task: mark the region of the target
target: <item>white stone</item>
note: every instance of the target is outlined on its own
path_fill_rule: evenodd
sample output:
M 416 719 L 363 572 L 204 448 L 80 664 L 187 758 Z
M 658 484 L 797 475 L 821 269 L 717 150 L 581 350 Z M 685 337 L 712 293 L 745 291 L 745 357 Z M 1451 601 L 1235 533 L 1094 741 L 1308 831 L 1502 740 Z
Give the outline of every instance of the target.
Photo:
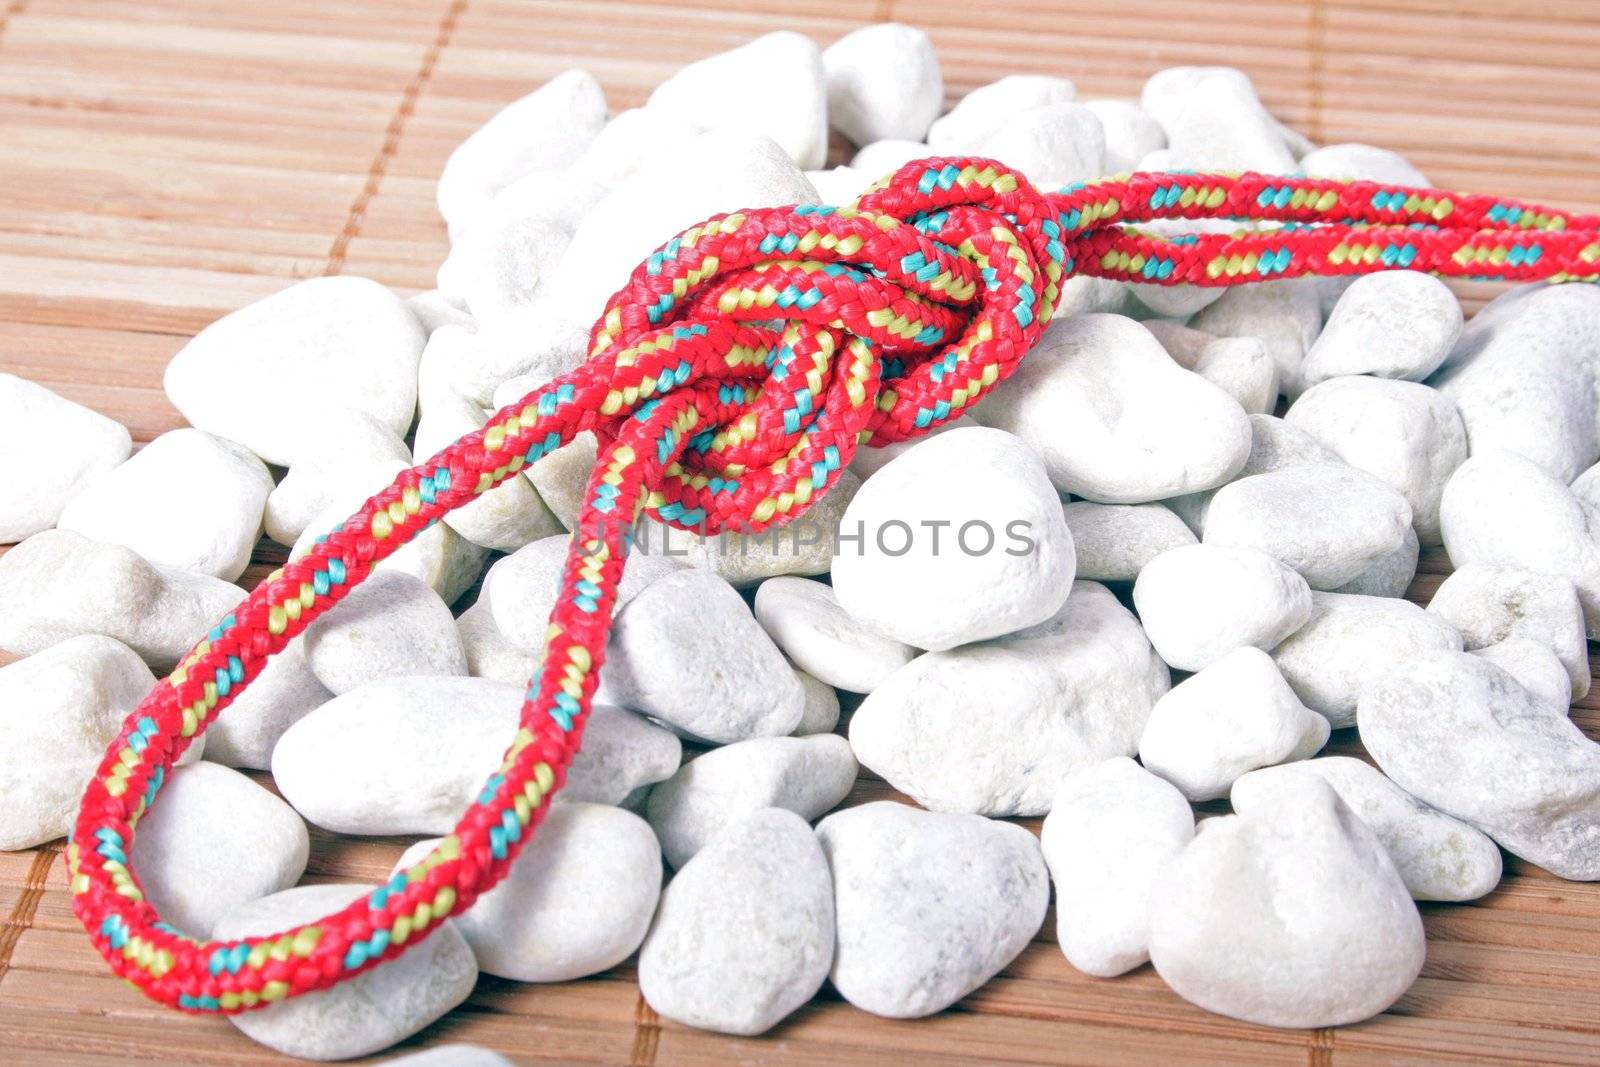
M 228 707 L 213 720 L 205 735 L 207 760 L 224 766 L 261 770 L 270 768 L 271 755 L 279 738 L 294 723 L 335 695 L 317 679 L 306 656 L 306 641 L 301 637 L 273 656 L 241 693 L 238 689 Z
M 473 543 L 497 551 L 514 551 L 533 541 L 559 533 L 561 525 L 527 478 L 517 472 L 492 490 L 444 516 L 442 522 Z M 488 414 L 473 401 L 457 397 L 453 403 L 430 403 L 424 409 L 416 431 L 416 451 L 419 456 L 431 456 L 452 444 L 460 437 L 480 430 L 487 424 Z
M 426 334 L 430 336 L 439 329 L 447 325 L 470 329 L 474 328 L 474 320 L 465 310 L 450 303 L 436 288 L 417 293 L 406 299 L 406 303 L 418 320 Z
M 1406 159 L 1391 150 L 1360 143 L 1341 143 L 1317 148 L 1300 156 L 1299 169 L 1309 177 L 1369 181 L 1391 186 L 1426 188 L 1432 183 Z
M 1260 340 L 1278 367 L 1281 391 L 1292 397 L 1302 390 L 1302 368 L 1306 353 L 1318 338 L 1322 325 L 1321 301 L 1315 284 L 1310 278 L 1292 278 L 1224 289 L 1220 297 L 1200 311 L 1191 323 L 1193 327 L 1223 337 L 1253 337 Z
M 1476 826 L 1511 852 L 1565 879 L 1593 881 L 1600 875 L 1600 749 L 1560 709 L 1540 700 L 1494 663 L 1473 654 L 1444 652 L 1411 658 L 1364 690 L 1357 717 L 1363 741 L 1381 769 L 1401 787 L 1427 804 Z
M 1420 556 L 1420 543 L 1414 528 L 1407 530 L 1404 542 L 1393 552 L 1381 558 L 1356 577 L 1332 590 L 1334 592 L 1386 597 L 1400 597 L 1405 595 L 1416 575 Z
M 795 673 L 804 690 L 804 704 L 800 722 L 790 734 L 795 737 L 804 737 L 832 733 L 837 726 L 842 711 L 838 694 L 833 687 L 797 667 Z
M 485 581 L 485 596 L 499 631 L 516 647 L 535 652 L 543 649 L 551 613 L 557 603 L 560 582 L 572 544 L 570 536 L 560 534 L 539 539 L 496 562 Z M 612 613 L 619 613 L 647 586 L 682 569 L 678 562 L 659 555 L 634 551 L 625 564 Z
M 918 648 L 939 650 L 1020 630 L 1050 618 L 1066 599 L 1074 574 L 1074 551 L 1057 496 L 1040 461 L 1016 436 L 977 426 L 938 435 L 901 454 L 867 480 L 851 502 L 841 522 L 841 540 L 832 571 L 834 591 L 845 610 L 866 627 Z
M 334 502 L 362 494 L 368 495 L 387 484 L 398 470 L 411 464 L 411 450 L 394 431 L 363 412 L 349 411 L 342 417 L 309 427 L 301 457 L 268 496 L 265 509 L 265 533 L 280 544 L 292 546 L 317 514 Z
M 1194 817 L 1187 801 L 1170 783 L 1144 770 L 1128 757 L 1116 757 L 1066 777 L 1057 793 L 1041 834 L 1041 846 L 1055 886 L 1058 941 L 1067 960 L 1080 971 L 1099 977 L 1114 977 L 1148 961 L 1149 911 L 1152 897 L 1163 891 L 1159 878 L 1163 868 L 1180 853 L 1194 836 Z
M 1263 106 L 1247 74 L 1229 67 L 1175 67 L 1162 70 L 1147 79 L 1140 99 L 1142 109 L 1164 127 L 1174 163 L 1194 170 L 1253 171 L 1268 174 L 1286 174 L 1295 170 L 1295 161 L 1286 144 L 1281 128 Z
M 605 971 L 627 959 L 643 942 L 660 895 L 662 878 L 661 851 L 647 823 L 631 812 L 600 804 L 568 803 L 553 806 L 504 879 L 451 921 L 470 946 L 481 972 L 521 982 L 564 982 Z M 423 839 L 404 852 L 397 864 L 397 872 L 422 862 L 440 839 Z
M 929 438 L 958 429 L 978 426 L 978 422 L 966 414 L 934 426 L 923 435 L 913 438 L 880 445 L 859 446 L 848 469 L 864 481 L 892 460 Z
M 1302 705 L 1266 652 L 1247 646 L 1234 650 L 1174 687 L 1155 704 L 1140 741 L 1139 754 L 1145 768 L 1173 783 L 1189 801 L 1221 799 L 1240 776 L 1258 768 L 1309 758 L 1325 745 L 1330 731 L 1329 721 Z
M 1079 578 L 1097 581 L 1133 581 L 1151 560 L 1172 549 L 1195 544 L 1195 536 L 1177 515 L 1161 503 L 1125 505 L 1074 501 L 1063 505 L 1063 513 L 1074 542 Z
M 839 166 L 831 169 L 805 172 L 805 177 L 817 191 L 820 203 L 837 206 L 850 205 L 875 180 L 875 176 L 848 166 Z
M 829 685 L 852 692 L 869 693 L 889 675 L 912 660 L 918 651 L 911 646 L 878 634 L 845 611 L 829 584 L 798 577 L 775 577 L 763 582 L 757 589 L 754 604 L 755 617 L 775 643 L 796 665 Z
M 439 522 L 419 531 L 414 538 L 375 566 L 374 571 L 397 571 L 420 579 L 432 587 L 447 604 L 455 601 L 474 585 L 483 572 L 489 550 L 468 541 L 447 524 Z M 346 489 L 310 521 L 290 551 L 291 559 L 300 559 L 323 537 L 339 527 L 362 507 L 366 499 L 387 487 L 403 467 L 395 462 L 392 471 L 364 489 Z
M 406 434 L 415 411 L 417 365 L 427 335 L 403 299 L 377 282 L 358 277 L 340 276 L 305 280 L 232 313 L 206 327 L 178 352 L 165 370 L 164 387 L 173 404 L 194 426 L 239 442 L 269 463 L 291 465 L 298 459 L 313 426 L 341 417 L 346 408 L 367 413 L 398 435 Z
M 1010 75 L 970 91 L 946 114 L 932 123 L 926 137 L 930 156 L 956 154 L 969 150 L 1015 114 L 1032 108 L 1073 101 L 1076 97 L 1076 88 L 1068 79 L 1041 75 Z
M 32 848 L 71 832 L 82 794 L 126 717 L 156 684 L 152 672 L 128 647 L 106 636 L 76 636 L 0 669 L 0 718 L 7 740 L 0 748 L 0 795 L 7 799 L 0 807 L 0 852 Z M 197 738 L 181 759 L 186 763 L 198 759 L 204 748 L 204 737 Z
M 1245 809 L 1268 810 L 1278 788 L 1298 775 L 1315 775 L 1328 784 L 1383 844 L 1412 897 L 1417 900 L 1469 901 L 1485 895 L 1497 886 L 1503 869 L 1500 851 L 1489 838 L 1467 824 L 1420 802 L 1367 762 L 1347 756 L 1327 756 L 1247 773 L 1234 783 L 1230 797 Z
M 127 644 L 156 671 L 166 672 L 245 596 L 237 586 L 208 575 L 162 570 L 125 547 L 96 542 L 70 531 L 47 530 L 29 538 L 0 557 L 0 647 L 19 655 L 33 654 L 80 634 L 103 634 Z
M 1161 125 L 1137 104 L 1129 100 L 1102 99 L 1085 101 L 1084 105 L 1101 121 L 1106 149 L 1105 162 L 1107 175 L 1134 171 L 1142 159 L 1152 152 L 1166 147 L 1167 137 Z
M 1527 638 L 1509 638 L 1503 641 L 1472 650 L 1472 654 L 1495 664 L 1517 681 L 1530 695 L 1560 712 L 1567 712 L 1571 703 L 1569 678 L 1564 666 L 1547 646 Z
M 1425 932 L 1418 911 L 1382 843 L 1325 782 L 1311 775 L 1294 776 L 1252 805 L 1249 792 L 1237 815 L 1204 820 L 1193 842 L 1165 871 L 1152 907 L 1150 955 L 1158 973 L 1178 995 L 1210 1011 L 1251 1022 L 1280 1027 L 1321 1028 L 1356 1022 L 1383 1011 L 1403 994 L 1419 973 L 1425 954 Z
M 199 430 L 183 428 L 160 435 L 122 465 L 97 477 L 62 509 L 56 526 L 101 542 L 124 545 L 162 569 L 198 572 L 231 581 L 241 576 L 261 535 L 264 507 L 274 482 L 265 465 L 241 445 Z
M 1467 436 L 1454 402 L 1438 392 L 1415 382 L 1356 376 L 1329 379 L 1306 390 L 1285 415 L 1286 423 L 1307 433 L 1351 466 L 1367 472 L 1399 492 L 1411 507 L 1413 524 L 1422 545 L 1440 545 L 1438 508 L 1445 483 L 1467 456 Z
M 1288 426 L 1284 420 L 1271 415 L 1250 414 L 1251 442 L 1250 456 L 1236 478 L 1241 479 L 1257 474 L 1322 463 L 1340 463 L 1336 456 L 1301 430 Z M 1198 535 L 1203 533 L 1205 516 L 1216 493 L 1212 490 L 1171 499 L 1165 502 Z
M 805 691 L 788 662 L 755 620 L 742 598 L 726 581 L 701 569 L 679 570 L 644 587 L 617 615 L 609 646 L 605 681 L 617 701 L 714 743 L 786 735 L 798 726 L 804 710 Z M 493 594 L 498 599 L 502 584 L 496 583 Z
M 1166 663 L 1180 670 L 1199 671 L 1236 649 L 1248 646 L 1265 651 L 1273 648 L 1308 621 L 1312 610 L 1312 594 L 1303 577 L 1271 556 L 1251 549 L 1196 544 L 1173 549 L 1154 558 L 1141 571 L 1133 589 L 1133 602 L 1152 645 Z
M 764 35 L 734 49 L 694 62 L 676 72 L 652 92 L 647 107 L 650 112 L 700 123 L 708 128 L 729 127 L 770 137 L 802 169 L 820 168 L 826 155 L 828 90 L 822 55 L 810 38 L 786 30 Z M 782 72 L 782 92 L 729 92 L 731 86 L 762 84 L 775 72 Z M 729 210 L 736 205 L 724 204 L 721 210 Z
M 338 834 L 447 834 L 500 763 L 517 730 L 524 689 L 482 679 L 418 676 L 379 679 L 327 702 L 291 726 L 279 740 L 272 757 L 272 774 L 281 794 L 306 820 Z
M 451 921 L 445 920 L 422 942 L 399 957 L 329 989 L 304 994 L 263 1008 L 228 1016 L 230 1022 L 256 1042 L 290 1056 L 321 1060 L 346 1059 L 378 1052 L 416 1033 L 467 999 L 479 975 L 471 950 Z M 230 912 L 211 933 L 223 940 L 273 935 L 296 925 L 314 921 L 370 894 L 375 886 L 328 884 L 293 888 L 250 903 Z
M 1461 637 L 1452 626 L 1410 602 L 1396 598 L 1313 591 L 1310 619 L 1272 652 L 1274 660 L 1297 695 L 1309 707 L 1328 718 L 1334 728 L 1354 725 L 1357 702 L 1364 688 L 1415 656 L 1462 649 Z
M 1099 120 L 1091 110 L 1076 102 L 1059 102 L 1019 111 L 1005 118 L 969 150 L 973 154 L 995 159 L 1019 171 L 1041 191 L 1054 191 L 1074 182 L 1085 182 L 1105 177 L 1106 169 L 1104 132 Z
M 883 140 L 864 145 L 850 158 L 850 169 L 866 174 L 870 181 L 876 181 L 897 171 L 908 162 L 937 155 L 927 144 L 912 140 Z
M 708 123 L 686 116 L 667 116 L 656 110 L 641 107 L 624 110 L 612 117 L 568 173 L 569 178 L 606 190 L 631 178 L 643 167 L 663 154 L 675 151 L 682 142 L 707 131 Z
M 1460 631 L 1467 650 L 1477 650 L 1514 638 L 1530 639 L 1544 645 L 1558 657 L 1570 679 L 1569 702 L 1583 697 L 1589 691 L 1591 677 L 1582 606 L 1571 582 L 1564 578 L 1511 567 L 1463 562 L 1438 587 L 1426 609 Z
M 682 761 L 682 743 L 674 733 L 628 710 L 603 703 L 593 703 L 581 748 L 568 770 L 566 787 L 557 795 L 557 803 L 569 801 L 621 805 L 640 790 L 666 780 L 678 770 Z
M 1357 277 L 1344 291 L 1306 355 L 1301 371 L 1303 385 L 1308 387 L 1341 375 L 1371 375 L 1375 377 L 1422 381 L 1442 364 L 1461 333 L 1464 318 L 1457 298 L 1443 282 L 1428 274 L 1406 270 L 1393 270 Z
M 596 79 L 585 70 L 571 69 L 555 77 L 536 90 L 504 107 L 452 151 L 438 179 L 437 197 L 440 213 L 454 228 L 465 226 L 501 189 L 533 171 L 565 168 L 576 162 L 606 123 L 607 111 L 604 93 Z
M 1203 541 L 1210 545 L 1252 548 L 1268 553 L 1302 574 L 1313 589 L 1335 588 L 1353 579 L 1401 547 L 1412 524 L 1412 509 L 1403 495 L 1371 475 L 1342 463 L 1299 466 L 1243 478 L 1218 489 L 1205 513 Z
M 1104 503 L 1141 503 L 1213 488 L 1229 480 L 1243 465 L 1250 451 L 1250 429 L 1246 413 L 1221 389 L 1176 365 L 1148 330 L 1133 320 L 1114 315 L 1093 314 L 1055 320 L 1012 377 L 1001 383 L 974 414 L 981 423 L 1014 433 L 1039 453 L 1057 490 Z
M 883 800 L 848 809 L 823 819 L 816 830 L 832 871 L 838 936 L 830 977 L 841 996 L 860 1009 L 889 1018 L 916 1018 L 934 1014 L 982 986 L 1020 953 L 1043 924 L 1049 896 L 1048 874 L 1036 840 L 1025 828 L 972 815 L 934 813 Z
M 536 650 L 526 650 L 514 644 L 501 633 L 495 622 L 487 599 L 481 596 L 455 620 L 457 625 L 469 675 L 515 685 L 528 683 L 541 660 Z
M 1524 455 L 1565 484 L 1600 458 L 1600 412 L 1595 401 L 1600 360 L 1600 288 L 1589 286 L 1533 286 L 1513 289 L 1488 304 L 1467 325 L 1432 384 L 1456 402 L 1465 425 L 1472 456 L 1500 449 Z
M 1133 617 L 1104 586 L 1078 581 L 1062 609 L 1051 620 L 1009 636 L 921 656 L 877 686 L 856 711 L 849 725 L 850 742 L 859 762 L 929 809 L 1001 816 L 1044 814 L 1063 775 L 1110 757 L 1133 754 L 1153 704 L 1168 688 L 1171 678 Z
M 598 442 L 590 431 L 584 431 L 567 444 L 536 461 L 527 471 L 527 477 L 531 480 L 545 504 L 568 531 L 577 526 L 576 518 L 582 504 L 589 478 L 596 464 L 598 453 Z M 502 406 L 497 392 L 496 407 Z
M 783 808 L 811 822 L 835 807 L 851 792 L 858 768 L 848 742 L 836 734 L 809 737 L 760 738 L 716 748 L 686 763 L 677 773 L 651 790 L 645 811 L 670 866 L 680 868 L 724 831 L 750 813 L 766 808 Z
M 470 227 L 456 236 L 437 274 L 437 285 L 447 298 L 467 311 L 474 325 L 494 323 L 514 315 L 528 304 L 541 280 L 558 268 L 576 226 L 604 190 L 557 172 L 539 171 L 509 185 L 475 212 Z
M 139 822 L 130 855 L 147 899 L 167 923 L 195 937 L 205 938 L 224 915 L 243 905 L 293 886 L 304 872 L 309 856 L 309 834 L 299 815 L 271 792 L 236 771 L 204 761 L 170 771 L 151 810 Z
M 467 664 L 459 633 L 449 608 L 425 582 L 405 573 L 379 570 L 350 591 L 340 603 L 310 624 L 303 636 L 310 668 L 319 681 L 334 694 L 345 694 L 372 680 L 399 675 L 466 675 Z
M 17 542 L 53 526 L 64 507 L 90 483 L 128 458 L 132 447 L 128 430 L 117 422 L 57 395 L 43 386 L 9 374 L 0 374 L 0 464 L 7 472 L 7 491 L 0 503 L 0 544 Z
M 821 53 L 827 88 L 827 112 L 830 125 L 857 146 L 891 138 L 919 142 L 943 107 L 944 85 L 938 57 L 931 41 L 922 30 L 899 23 L 879 23 L 849 33 Z
M 1589 637 L 1600 636 L 1600 551 L 1594 531 L 1600 528 L 1600 511 L 1547 473 L 1534 461 L 1508 451 L 1473 455 L 1454 473 L 1441 499 L 1440 516 L 1444 544 L 1455 567 L 1477 564 L 1525 570 L 1566 579 L 1576 587 Z
M 782 809 L 762 809 L 738 821 L 698 854 L 667 886 L 655 921 L 640 952 L 638 976 L 641 995 L 659 1015 L 699 1028 L 740 1035 L 759 1035 L 810 1000 L 826 979 L 834 948 L 835 909 L 829 869 L 816 836 L 802 818 Z
M 1279 369 L 1260 340 L 1253 337 L 1222 337 L 1209 342 L 1199 353 L 1192 368 L 1193 372 L 1215 385 L 1230 396 L 1249 414 L 1271 414 L 1275 408 L 1280 391 Z

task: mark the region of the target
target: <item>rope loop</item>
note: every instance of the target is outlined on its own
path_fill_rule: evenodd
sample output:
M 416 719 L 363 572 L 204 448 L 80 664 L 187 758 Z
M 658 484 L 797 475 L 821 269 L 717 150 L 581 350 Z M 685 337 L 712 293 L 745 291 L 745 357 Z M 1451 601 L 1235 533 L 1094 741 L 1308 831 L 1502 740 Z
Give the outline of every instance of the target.
M 1220 286 L 1307 275 L 1352 275 L 1399 267 L 1500 281 L 1600 279 L 1600 220 L 1497 198 L 1351 182 L 1241 174 L 1133 174 L 1042 195 L 1017 173 L 987 159 L 957 158 L 912 161 L 845 208 L 806 205 L 718 215 L 672 239 L 639 265 L 593 327 L 589 361 L 494 414 L 482 428 L 400 475 L 345 522 L 258 585 L 128 716 L 86 790 L 67 850 L 75 912 L 111 968 L 162 1003 L 193 1012 L 238 1012 L 339 983 L 402 953 L 497 883 L 538 828 L 580 745 L 602 662 L 633 523 L 641 513 L 697 532 L 756 531 L 796 518 L 835 484 L 858 447 L 911 439 L 966 411 L 1011 372 L 1048 325 L 1074 273 L 1139 283 Z M 274 935 L 216 942 L 161 922 L 128 861 L 135 830 L 177 758 L 308 624 L 337 603 L 380 562 L 443 515 L 487 492 L 588 429 L 603 441 L 577 520 L 540 667 L 531 681 L 515 738 L 456 826 L 428 855 L 336 914 Z M 1139 228 L 1151 220 L 1238 219 L 1238 233 L 1172 236 Z

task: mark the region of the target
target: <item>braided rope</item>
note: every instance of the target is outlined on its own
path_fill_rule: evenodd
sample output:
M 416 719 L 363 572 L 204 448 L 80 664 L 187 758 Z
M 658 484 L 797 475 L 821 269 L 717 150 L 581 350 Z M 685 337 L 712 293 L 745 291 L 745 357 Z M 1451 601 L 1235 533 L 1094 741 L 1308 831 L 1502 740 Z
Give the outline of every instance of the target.
M 805 205 L 715 217 L 671 240 L 636 269 L 594 326 L 590 361 L 494 414 L 484 427 L 402 474 L 338 528 L 261 583 L 129 715 L 86 791 L 68 850 L 75 912 L 113 969 L 160 1002 L 194 1012 L 235 1012 L 339 983 L 403 952 L 498 882 L 537 829 L 579 748 L 604 654 L 631 522 L 641 514 L 702 532 L 757 531 L 797 516 L 835 483 L 858 446 L 909 439 L 962 413 L 1011 372 L 1052 318 L 1064 279 L 1076 272 L 1125 281 L 1215 286 L 1305 275 L 1352 275 L 1399 267 L 1491 280 L 1600 280 L 1600 220 L 1505 200 L 1357 182 L 1214 174 L 1136 174 L 1041 195 L 1012 170 L 979 158 L 910 162 L 844 209 Z M 601 438 L 545 644 L 512 744 L 454 830 L 423 859 L 340 912 L 276 935 L 227 941 L 198 940 L 160 921 L 127 859 L 135 829 L 176 759 L 289 642 L 414 535 L 586 430 Z M 1280 221 L 1282 228 L 1229 235 L 1155 236 L 1135 224 L 1159 218 Z

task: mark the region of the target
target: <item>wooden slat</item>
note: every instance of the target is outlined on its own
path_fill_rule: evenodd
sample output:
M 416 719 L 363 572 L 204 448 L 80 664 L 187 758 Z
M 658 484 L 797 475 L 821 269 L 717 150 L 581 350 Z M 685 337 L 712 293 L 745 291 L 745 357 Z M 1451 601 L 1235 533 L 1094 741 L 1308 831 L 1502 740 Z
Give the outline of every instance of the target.
M 1007 5 L 879 0 L 702 0 L 274 0 L 12 0 L 0 4 L 0 370 L 23 374 L 127 423 L 141 443 L 182 423 L 160 390 L 162 367 L 187 337 L 223 312 L 330 269 L 367 274 L 406 290 L 429 288 L 447 242 L 434 208 L 433 180 L 452 146 L 505 103 L 573 64 L 595 71 L 615 108 L 637 105 L 676 66 L 774 28 L 797 28 L 824 43 L 874 18 L 898 18 L 927 27 L 940 49 L 951 97 L 1007 72 L 1042 72 L 1072 76 L 1085 94 L 1135 96 L 1151 71 L 1176 62 L 1242 65 L 1279 116 L 1321 141 L 1364 140 L 1402 150 L 1439 184 L 1529 197 L 1579 209 L 1600 210 L 1599 5 L 1553 0 L 1150 0 L 1138 6 L 1079 0 Z M 961 1063 L 1403 1064 L 1600 1061 L 1600 886 L 1570 884 L 1513 859 L 1501 888 L 1474 906 L 1425 905 L 1430 950 L 1421 980 L 1389 1013 L 1358 1026 L 1309 1033 L 1265 1030 L 1207 1014 L 1173 997 L 1148 967 L 1112 982 L 1086 978 L 1069 967 L 1052 940 L 1053 914 L 1029 948 L 987 987 L 933 1019 L 896 1023 L 858 1013 L 829 989 L 767 1038 L 743 1041 L 660 1021 L 639 997 L 631 963 L 588 981 L 541 987 L 484 978 L 467 1004 L 405 1046 L 477 1041 L 524 1063 L 951 1065 Z M 174 1016 L 111 977 L 79 930 L 59 855 L 49 851 L 0 855 L 0 1054 L 5 1064 L 281 1063 L 220 1019 Z M 314 835 L 308 881 L 377 880 L 407 842 Z M 1410 597 L 1425 603 L 1449 568 L 1439 552 L 1426 554 Z M 1600 739 L 1600 690 L 1573 710 L 1579 726 Z M 903 797 L 865 773 L 847 803 Z M 257 580 L 284 555 L 266 545 L 246 579 Z M 1460 285 L 1465 303 L 1476 308 L 1494 288 Z M 1361 754 L 1351 731 L 1340 731 L 1330 750 Z

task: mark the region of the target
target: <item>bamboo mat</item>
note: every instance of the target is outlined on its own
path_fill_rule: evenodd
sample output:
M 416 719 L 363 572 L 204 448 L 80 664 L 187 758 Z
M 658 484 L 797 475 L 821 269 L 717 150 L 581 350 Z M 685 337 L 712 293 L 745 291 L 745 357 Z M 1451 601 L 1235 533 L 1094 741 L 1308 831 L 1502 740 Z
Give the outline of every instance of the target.
M 1170 63 L 1230 63 L 1251 71 L 1273 111 L 1320 142 L 1361 139 L 1401 149 L 1440 185 L 1502 192 L 1586 210 L 1600 210 L 1600 5 L 1556 0 L 1146 0 L 1137 6 L 1084 0 L 1006 5 L 838 0 L 586 3 L 575 0 L 11 0 L 0 4 L 0 370 L 26 375 L 127 423 L 141 442 L 181 423 L 159 389 L 162 367 L 187 337 L 218 315 L 309 275 L 358 272 L 407 290 L 427 288 L 447 246 L 433 207 L 433 179 L 450 148 L 498 107 L 571 64 L 593 70 L 617 107 L 634 104 L 679 64 L 774 28 L 797 28 L 826 43 L 864 21 L 895 17 L 927 27 L 937 41 L 953 95 L 1007 72 L 1066 73 L 1089 94 L 1135 94 L 1147 73 Z M 404 1046 L 474 1041 L 527 1063 L 730 1064 L 1180 1063 L 1352 1065 L 1374 1063 L 1600 1062 L 1600 885 L 1566 883 L 1513 860 L 1501 888 L 1476 906 L 1424 905 L 1428 959 L 1417 985 L 1383 1017 L 1338 1031 L 1277 1032 L 1208 1015 L 1169 994 L 1149 967 L 1108 982 L 1073 972 L 1045 931 L 999 978 L 942 1015 L 910 1024 L 858 1013 L 829 992 L 763 1040 L 724 1039 L 659 1020 L 639 998 L 631 964 L 588 981 L 545 987 L 483 979 L 469 1003 Z M 0 1064 L 279 1063 L 223 1021 L 167 1013 L 110 976 L 74 922 L 59 846 L 0 858 Z M 310 880 L 374 880 L 385 874 L 405 843 L 315 835 Z M 1425 602 L 1448 563 L 1430 555 L 1411 596 Z M 1600 737 L 1600 694 L 1573 712 L 1590 736 Z M 851 802 L 890 795 L 884 784 L 863 778 Z

